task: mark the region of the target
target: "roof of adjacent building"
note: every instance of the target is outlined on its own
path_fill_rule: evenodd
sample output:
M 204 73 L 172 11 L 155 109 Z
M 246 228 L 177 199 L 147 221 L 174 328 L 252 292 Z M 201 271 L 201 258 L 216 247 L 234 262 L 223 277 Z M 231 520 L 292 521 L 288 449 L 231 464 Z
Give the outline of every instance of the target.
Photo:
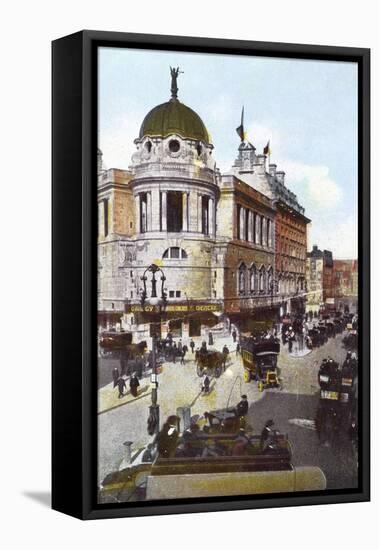
M 170 135 L 178 135 L 184 138 L 210 143 L 209 135 L 203 121 L 197 113 L 177 99 L 173 99 L 155 107 L 145 116 L 140 129 L 139 138 L 141 139 L 146 136 L 153 137 L 167 137 Z

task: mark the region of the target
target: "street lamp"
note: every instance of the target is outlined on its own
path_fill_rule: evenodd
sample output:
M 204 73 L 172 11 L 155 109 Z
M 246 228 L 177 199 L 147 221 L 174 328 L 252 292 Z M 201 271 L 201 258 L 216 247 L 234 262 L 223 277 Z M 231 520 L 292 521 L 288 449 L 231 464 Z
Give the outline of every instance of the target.
M 143 311 L 146 311 L 146 306 L 150 305 L 158 308 L 159 318 L 159 322 L 161 322 L 161 313 L 164 311 L 167 304 L 167 296 L 164 287 L 166 278 L 161 268 L 155 264 L 151 264 L 144 272 L 141 278 L 143 285 L 143 289 L 141 295 L 141 303 Z M 151 383 L 152 387 L 151 400 L 151 405 L 149 408 L 149 415 L 147 423 L 147 428 L 149 435 L 153 435 L 159 432 L 159 417 L 158 392 L 156 346 L 156 328 L 155 323 L 152 335 L 152 347 L 151 360 L 152 366 Z M 151 281 L 151 291 L 149 296 L 147 288 L 148 274 L 152 274 Z M 161 285 L 160 294 L 157 293 L 157 278 L 160 274 Z

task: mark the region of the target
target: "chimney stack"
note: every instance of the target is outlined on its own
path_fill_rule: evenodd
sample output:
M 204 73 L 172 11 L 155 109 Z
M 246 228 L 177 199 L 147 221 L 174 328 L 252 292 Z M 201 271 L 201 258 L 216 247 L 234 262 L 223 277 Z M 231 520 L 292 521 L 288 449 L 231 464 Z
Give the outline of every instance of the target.
M 285 176 L 285 172 L 283 171 L 277 171 L 276 173 L 276 177 L 279 182 L 284 185 Z
M 277 165 L 275 164 L 269 164 L 269 172 L 271 176 L 275 176 L 276 174 Z
M 262 154 L 258 154 L 260 155 L 256 155 L 254 165 L 255 166 L 257 167 L 257 173 L 263 174 L 264 172 L 265 174 L 266 164 L 266 155 Z

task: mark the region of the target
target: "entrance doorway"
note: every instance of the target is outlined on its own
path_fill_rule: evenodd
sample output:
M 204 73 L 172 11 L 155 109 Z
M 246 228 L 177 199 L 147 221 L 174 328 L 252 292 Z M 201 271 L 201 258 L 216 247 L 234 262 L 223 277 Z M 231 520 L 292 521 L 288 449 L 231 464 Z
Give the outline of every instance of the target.
M 190 319 L 189 322 L 189 336 L 192 337 L 197 336 L 201 336 L 201 321 L 197 319 Z
M 169 330 L 173 337 L 176 338 L 181 337 L 182 335 L 182 321 L 180 320 L 174 320 L 169 322 Z

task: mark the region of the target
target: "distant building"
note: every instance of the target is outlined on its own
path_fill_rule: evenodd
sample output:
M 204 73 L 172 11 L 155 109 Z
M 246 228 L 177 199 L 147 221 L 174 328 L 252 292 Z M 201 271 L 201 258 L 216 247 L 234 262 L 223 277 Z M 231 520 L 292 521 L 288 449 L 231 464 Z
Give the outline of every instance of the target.
M 306 270 L 307 288 L 307 302 L 306 311 L 318 312 L 324 308 L 329 301 L 330 305 L 334 302 L 333 279 L 333 257 L 332 252 L 326 250 L 324 251 L 320 250 L 317 245 L 313 245 L 312 251 L 307 254 Z
M 358 296 L 358 260 L 334 260 L 333 273 L 333 283 L 336 308 L 340 310 L 348 308 L 350 312 L 356 312 Z

